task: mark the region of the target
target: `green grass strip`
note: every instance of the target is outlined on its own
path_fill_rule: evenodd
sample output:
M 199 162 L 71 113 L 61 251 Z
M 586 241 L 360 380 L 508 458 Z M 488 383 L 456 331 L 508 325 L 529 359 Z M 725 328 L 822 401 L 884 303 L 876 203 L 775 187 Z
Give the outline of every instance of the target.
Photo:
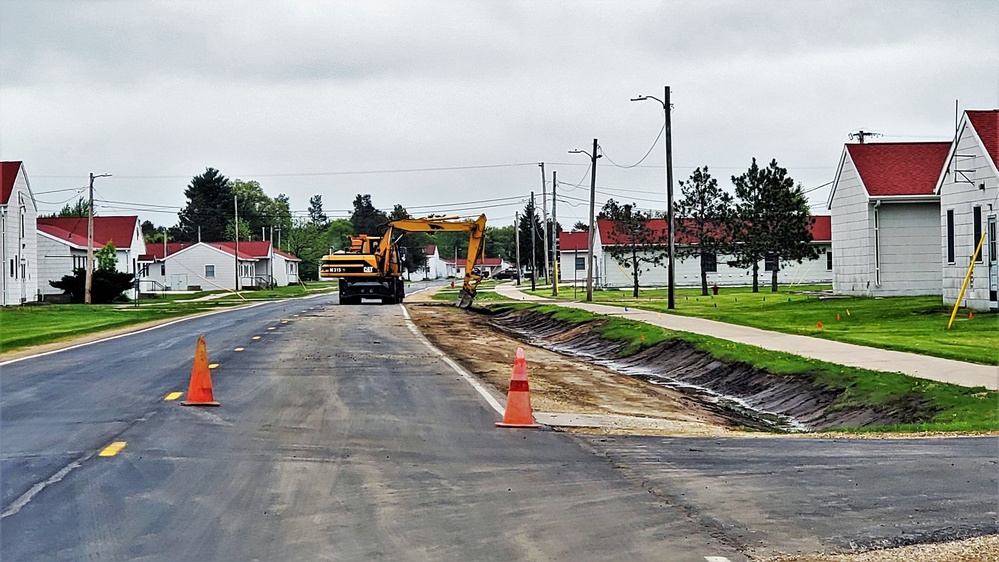
M 719 360 L 729 363 L 743 363 L 774 374 L 808 378 L 816 387 L 840 394 L 832 405 L 833 409 L 897 407 L 904 405 L 920 405 L 926 416 L 924 423 L 892 426 L 872 426 L 861 428 L 829 430 L 856 432 L 975 432 L 999 430 L 999 392 L 989 391 L 982 387 L 970 388 L 892 373 L 849 367 L 706 336 L 668 330 L 652 325 L 620 317 L 595 315 L 587 311 L 550 305 L 510 302 L 489 305 L 490 311 L 530 310 L 551 316 L 555 320 L 570 323 L 596 322 L 593 330 L 603 338 L 626 343 L 620 355 L 627 356 L 667 340 L 681 340 Z

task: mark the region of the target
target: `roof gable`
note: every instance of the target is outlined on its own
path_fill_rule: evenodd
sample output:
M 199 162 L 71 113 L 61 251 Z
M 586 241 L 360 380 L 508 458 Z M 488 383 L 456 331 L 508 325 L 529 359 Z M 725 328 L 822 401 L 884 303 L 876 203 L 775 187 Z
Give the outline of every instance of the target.
M 978 110 L 966 111 L 967 118 L 971 123 L 980 140 L 986 152 L 992 160 L 994 167 L 999 167 L 999 110 L 982 111 Z
M 951 141 L 940 142 L 847 144 L 846 148 L 866 190 L 871 197 L 933 195 L 940 172 L 944 168 Z
M 94 246 L 100 248 L 105 246 L 109 241 L 113 242 L 116 248 L 129 248 L 132 244 L 138 222 L 138 216 L 120 216 L 100 217 L 94 216 Z M 88 217 L 48 217 L 38 218 L 36 223 L 38 230 L 65 242 L 79 246 L 87 245 L 88 235 Z
M 5 162 L 0 162 L 0 204 L 4 205 L 8 204 L 11 195 L 13 191 L 13 187 L 21 168 L 22 162 L 18 161 L 7 161 Z

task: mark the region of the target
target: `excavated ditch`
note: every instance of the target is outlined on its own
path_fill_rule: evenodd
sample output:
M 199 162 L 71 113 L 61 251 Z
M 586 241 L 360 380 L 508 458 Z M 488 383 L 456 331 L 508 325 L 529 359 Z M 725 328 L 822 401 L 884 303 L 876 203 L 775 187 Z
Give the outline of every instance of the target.
M 795 432 L 850 427 L 876 426 L 917 422 L 926 416 L 928 405 L 919 403 L 900 403 L 884 407 L 838 407 L 834 405 L 841 392 L 819 386 L 807 375 L 778 375 L 741 363 L 723 362 L 681 340 L 670 340 L 654 345 L 627 357 L 619 356 L 625 343 L 601 338 L 595 328 L 604 322 L 600 320 L 579 324 L 557 321 L 548 315 L 530 310 L 499 312 L 488 317 L 494 328 L 537 346 L 597 364 L 606 368 L 680 391 L 737 425 L 757 429 Z

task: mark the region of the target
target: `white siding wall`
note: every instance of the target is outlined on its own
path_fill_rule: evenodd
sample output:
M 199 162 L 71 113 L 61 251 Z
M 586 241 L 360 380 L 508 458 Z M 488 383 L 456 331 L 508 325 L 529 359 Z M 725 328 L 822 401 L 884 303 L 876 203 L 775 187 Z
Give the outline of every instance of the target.
M 0 298 L 3 305 L 15 305 L 38 300 L 37 247 L 36 222 L 37 211 L 22 167 L 17 175 L 10 198 L 6 207 L 3 222 L 3 294 Z
M 917 203 L 882 204 L 878 207 L 880 238 L 880 254 L 881 285 L 875 288 L 873 282 L 871 295 L 878 296 L 940 295 L 941 275 L 939 265 L 940 239 L 938 234 L 939 204 L 935 202 Z
M 844 147 L 843 159 L 833 198 L 830 204 L 833 254 L 833 289 L 837 294 L 870 295 L 875 283 L 873 276 L 873 264 L 874 258 L 872 249 L 873 229 L 873 218 L 870 213 L 870 204 L 856 169 L 848 152 Z
M 185 290 L 190 286 L 199 286 L 204 290 L 235 289 L 235 258 L 231 255 L 204 244 L 196 244 L 179 252 L 172 254 L 166 258 L 166 284 L 172 291 Z M 214 265 L 214 278 L 205 278 L 205 265 Z M 180 281 L 186 278 L 186 283 Z M 246 279 L 241 282 L 246 283 Z
M 951 305 L 955 303 L 977 242 L 974 238 L 973 207 L 979 204 L 982 208 L 982 233 L 986 228 L 988 217 L 996 214 L 999 209 L 999 184 L 989 156 L 984 153 L 969 124 L 959 138 L 955 154 L 962 155 L 973 155 L 973 158 L 960 158 L 948 162 L 948 172 L 941 186 L 940 220 L 943 303 Z M 962 305 L 979 310 L 990 309 L 988 272 L 985 266 L 988 262 L 988 255 L 976 266 L 972 280 L 965 294 Z M 946 218 L 948 210 L 953 210 L 955 218 L 955 263 L 947 263 L 947 231 Z M 955 173 L 955 169 L 968 170 L 964 175 L 973 180 L 973 184 L 966 182 L 962 176 Z M 985 183 L 985 190 L 980 189 L 979 185 Z
M 818 259 L 788 264 L 778 271 L 778 283 L 782 286 L 802 284 L 828 284 L 832 282 L 832 272 L 826 268 L 826 253 L 829 248 L 829 244 L 816 244 L 820 254 Z M 717 255 L 717 272 L 707 274 L 707 282 L 709 286 L 716 284 L 720 286 L 746 286 L 752 284 L 752 270 L 732 267 L 727 264 L 730 258 L 724 255 Z M 607 252 L 603 252 L 602 262 L 607 278 L 601 282 L 609 287 L 633 287 L 632 271 L 629 265 L 622 265 Z M 675 259 L 675 284 L 680 287 L 700 287 L 700 257 L 694 256 Z M 664 287 L 668 285 L 668 271 L 665 263 L 650 267 L 649 264 L 641 264 L 642 272 L 639 277 L 639 284 L 643 287 Z M 769 285 L 772 273 L 763 269 L 765 264 L 761 260 L 759 268 L 758 279 L 761 286 Z
M 38 234 L 38 268 L 39 288 L 44 295 L 54 295 L 63 294 L 62 290 L 52 287 L 48 281 L 60 281 L 63 276 L 72 275 L 73 265 L 73 259 L 70 246 L 43 234 Z

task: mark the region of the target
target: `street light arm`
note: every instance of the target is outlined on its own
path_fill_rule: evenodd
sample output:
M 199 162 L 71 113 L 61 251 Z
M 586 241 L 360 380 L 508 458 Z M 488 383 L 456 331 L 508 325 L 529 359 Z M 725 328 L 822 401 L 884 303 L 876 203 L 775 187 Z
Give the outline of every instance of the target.
M 633 98 L 629 101 L 639 101 L 650 100 L 648 99 L 654 100 L 658 102 L 665 108 L 666 104 L 665 102 L 653 96 L 647 96 L 641 95 L 636 98 Z

